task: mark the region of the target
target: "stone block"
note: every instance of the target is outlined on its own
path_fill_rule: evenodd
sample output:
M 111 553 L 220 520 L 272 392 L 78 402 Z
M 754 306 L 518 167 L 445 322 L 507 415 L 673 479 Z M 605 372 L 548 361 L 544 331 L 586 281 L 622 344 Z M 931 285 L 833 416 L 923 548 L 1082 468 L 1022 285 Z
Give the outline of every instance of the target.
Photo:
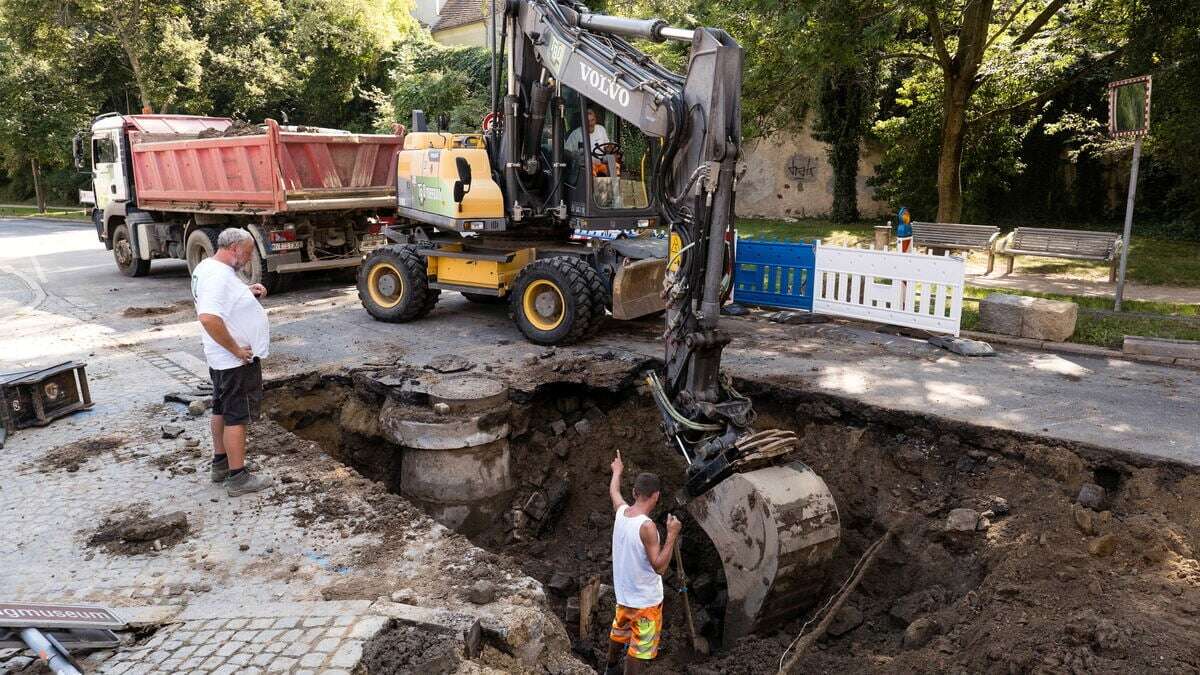
M 1063 342 L 1074 333 L 1078 312 L 1076 303 L 997 293 L 988 296 L 980 302 L 980 318 L 978 329 L 985 332 L 1017 336 L 1031 339 Z

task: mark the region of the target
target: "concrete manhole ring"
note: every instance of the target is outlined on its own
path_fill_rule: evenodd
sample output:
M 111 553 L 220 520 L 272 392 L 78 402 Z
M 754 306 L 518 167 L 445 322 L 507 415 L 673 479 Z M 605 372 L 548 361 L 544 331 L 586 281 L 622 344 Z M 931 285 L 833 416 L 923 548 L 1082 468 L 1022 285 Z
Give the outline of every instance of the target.
M 442 379 L 430 385 L 427 391 L 431 404 L 445 403 L 453 413 L 476 412 L 497 407 L 508 401 L 508 388 L 504 383 L 496 379 L 480 375 L 467 374 Z

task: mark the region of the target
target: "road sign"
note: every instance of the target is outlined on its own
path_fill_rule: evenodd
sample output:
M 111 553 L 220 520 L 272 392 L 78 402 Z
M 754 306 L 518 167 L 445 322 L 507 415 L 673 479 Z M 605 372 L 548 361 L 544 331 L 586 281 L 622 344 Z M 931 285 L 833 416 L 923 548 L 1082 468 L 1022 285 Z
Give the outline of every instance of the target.
M 1109 133 L 1115 137 L 1134 137 L 1134 147 L 1128 191 L 1122 243 L 1114 307 L 1115 311 L 1121 311 L 1126 273 L 1128 252 L 1131 247 L 1131 233 L 1134 204 L 1143 137 L 1148 133 L 1150 120 L 1151 77 L 1146 75 L 1113 82 L 1108 85 L 1109 97 Z
M 0 627 L 17 628 L 123 628 L 127 623 L 110 610 L 101 606 L 0 602 Z

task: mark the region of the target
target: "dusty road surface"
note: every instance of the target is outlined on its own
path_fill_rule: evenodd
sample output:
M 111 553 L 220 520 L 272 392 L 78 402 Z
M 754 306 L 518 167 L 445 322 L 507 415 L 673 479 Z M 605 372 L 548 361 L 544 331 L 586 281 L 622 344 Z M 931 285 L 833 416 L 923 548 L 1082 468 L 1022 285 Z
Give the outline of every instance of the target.
M 96 404 L 93 410 L 9 437 L 0 471 L 0 559 L 6 600 L 95 602 L 123 608 L 140 627 L 121 650 L 97 652 L 87 660 L 102 672 L 511 672 L 586 672 L 595 665 L 612 602 L 606 575 L 611 516 L 603 503 L 608 460 L 621 447 L 631 471 L 656 470 L 674 492 L 682 481 L 683 461 L 662 447 L 650 401 L 637 389 L 638 375 L 660 352 L 657 321 L 615 323 L 582 346 L 549 350 L 525 344 L 501 307 L 475 306 L 448 292 L 428 319 L 407 326 L 375 323 L 360 308 L 353 288 L 333 276 L 307 278 L 295 291 L 266 299 L 273 324 L 266 420 L 253 430 L 252 462 L 279 480 L 273 491 L 231 500 L 207 478 L 207 422 L 163 395 L 194 392 L 206 377 L 183 263 L 156 263 L 146 279 L 122 278 L 88 225 L 3 219 L 0 232 L 0 371 L 75 359 L 86 361 Z M 795 429 L 805 441 L 799 457 L 826 478 L 842 510 L 843 542 L 818 605 L 837 589 L 864 550 L 890 526 L 898 532 L 816 646 L 800 662 L 802 671 L 911 671 L 1182 672 L 1199 670 L 1200 542 L 1200 373 L 1138 364 L 1008 350 L 993 359 L 965 359 L 916 341 L 846 325 L 782 326 L 755 319 L 726 321 L 734 339 L 726 362 L 741 391 L 753 397 L 766 425 Z M 374 423 L 382 406 L 411 380 L 439 376 L 424 366 L 446 353 L 460 356 L 472 373 L 498 378 L 513 391 L 512 492 L 495 522 L 466 538 L 436 523 L 398 492 L 397 470 Z M 690 652 L 678 594 L 667 592 L 667 631 L 657 672 L 771 672 L 810 614 L 803 613 L 706 657 Z M 724 578 L 697 528 L 687 526 L 685 546 L 699 628 L 719 645 Z M 600 609 L 582 618 L 578 593 L 598 577 Z M 26 657 L 0 652 L 0 669 L 21 670 Z

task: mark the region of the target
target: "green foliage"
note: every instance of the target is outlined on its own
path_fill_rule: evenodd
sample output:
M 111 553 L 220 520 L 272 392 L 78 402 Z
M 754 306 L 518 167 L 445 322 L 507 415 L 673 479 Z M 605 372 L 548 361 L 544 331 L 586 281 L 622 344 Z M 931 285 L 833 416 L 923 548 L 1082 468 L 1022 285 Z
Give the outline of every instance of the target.
M 1144 150 L 1150 161 L 1143 159 L 1139 216 L 1145 215 L 1168 224 L 1166 229 L 1195 240 L 1200 240 L 1200 0 L 1156 0 L 1137 4 L 1130 30 L 1129 56 L 1118 76 L 1152 74 L 1151 133 Z
M 414 39 L 398 45 L 394 58 L 395 64 L 391 73 L 390 94 L 377 90 L 371 93 L 379 109 L 374 126 L 377 131 L 389 131 L 394 121 L 410 125 L 412 109 L 424 110 L 432 129 L 438 114 L 450 115 L 450 131 L 459 132 L 478 131 L 483 117 L 489 111 L 491 56 L 487 49 L 475 47 L 446 47 L 427 39 Z

